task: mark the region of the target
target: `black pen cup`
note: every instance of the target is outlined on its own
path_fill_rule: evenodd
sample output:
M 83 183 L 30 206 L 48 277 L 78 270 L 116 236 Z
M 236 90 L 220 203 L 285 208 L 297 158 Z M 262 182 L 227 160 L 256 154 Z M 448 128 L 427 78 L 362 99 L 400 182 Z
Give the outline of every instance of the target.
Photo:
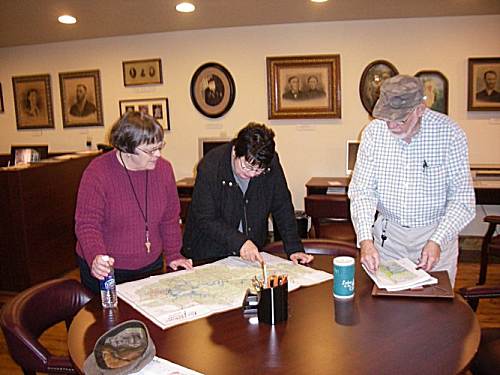
M 288 320 L 288 284 L 286 281 L 284 284 L 275 287 L 265 288 L 260 291 L 259 304 L 258 302 L 257 311 L 259 322 L 262 322 L 273 325 L 280 322 Z

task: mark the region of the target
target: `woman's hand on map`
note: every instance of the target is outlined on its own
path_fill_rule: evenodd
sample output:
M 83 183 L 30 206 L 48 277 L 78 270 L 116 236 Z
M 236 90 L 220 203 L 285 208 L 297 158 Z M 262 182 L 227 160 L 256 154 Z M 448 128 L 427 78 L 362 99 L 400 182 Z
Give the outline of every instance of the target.
M 193 264 L 192 259 L 180 258 L 174 260 L 169 263 L 169 267 L 175 271 L 176 270 L 180 267 L 184 268 L 185 269 L 191 269 L 193 268 Z
M 311 262 L 314 258 L 312 255 L 307 254 L 303 252 L 297 252 L 290 255 L 290 260 L 293 261 L 294 264 L 306 264 Z
M 247 240 L 242 246 L 240 249 L 240 257 L 245 260 L 252 261 L 257 261 L 261 263 L 265 261 L 264 260 L 258 249 L 255 244 L 251 241 Z
M 379 266 L 380 261 L 380 257 L 378 252 L 374 245 L 372 240 L 362 240 L 360 246 L 361 263 L 371 272 L 376 272 Z

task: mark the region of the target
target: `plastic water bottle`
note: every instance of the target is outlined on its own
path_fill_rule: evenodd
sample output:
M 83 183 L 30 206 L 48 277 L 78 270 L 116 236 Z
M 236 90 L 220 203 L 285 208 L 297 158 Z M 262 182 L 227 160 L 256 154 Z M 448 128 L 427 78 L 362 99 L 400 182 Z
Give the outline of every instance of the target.
M 109 273 L 104 279 L 99 281 L 100 285 L 100 291 L 102 304 L 103 308 L 113 308 L 117 307 L 117 301 L 116 286 L 113 267 L 112 266 Z M 103 256 L 103 261 L 109 261 L 109 256 Z

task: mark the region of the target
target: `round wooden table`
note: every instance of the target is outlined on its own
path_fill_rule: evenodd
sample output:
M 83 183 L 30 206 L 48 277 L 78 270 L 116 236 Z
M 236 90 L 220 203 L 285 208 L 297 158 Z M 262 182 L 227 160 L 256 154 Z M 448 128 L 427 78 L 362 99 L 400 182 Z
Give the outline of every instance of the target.
M 119 307 L 113 316 L 108 316 L 107 311 L 101 308 L 99 299 L 95 298 L 77 314 L 69 330 L 68 339 L 70 356 L 81 371 L 85 359 L 91 352 L 98 337 L 115 324 L 130 319 L 138 319 L 146 323 L 156 346 L 157 356 L 206 374 L 420 374 L 456 374 L 466 369 L 477 350 L 480 339 L 480 327 L 476 316 L 464 300 L 458 295 L 453 299 L 437 299 L 390 297 L 371 297 L 373 283 L 357 264 L 356 272 L 356 295 L 352 301 L 335 301 L 332 295 L 332 281 L 290 292 L 288 300 L 289 316 L 287 321 L 273 326 L 264 323 L 254 324 L 238 309 L 204 318 L 168 329 L 162 330 L 123 301 L 119 301 Z M 312 267 L 332 272 L 332 257 L 316 256 Z

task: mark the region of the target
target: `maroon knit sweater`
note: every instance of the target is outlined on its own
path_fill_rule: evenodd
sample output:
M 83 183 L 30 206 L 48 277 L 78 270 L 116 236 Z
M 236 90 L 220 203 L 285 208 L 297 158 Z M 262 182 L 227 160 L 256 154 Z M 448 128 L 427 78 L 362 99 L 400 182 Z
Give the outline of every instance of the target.
M 163 251 L 168 262 L 180 258 L 181 236 L 179 221 L 180 207 L 172 165 L 162 157 L 158 160 L 154 170 L 148 171 L 148 213 L 149 239 L 152 244 L 150 254 L 145 251 L 145 224 L 123 166 L 118 161 L 115 150 L 94 159 L 85 170 L 80 183 L 75 218 L 75 228 L 77 239 L 76 253 L 84 258 L 90 266 L 96 255 L 108 254 L 115 259 L 115 268 L 132 270 L 144 267 L 154 262 Z M 145 211 L 145 199 L 146 171 L 128 171 L 143 212 Z

